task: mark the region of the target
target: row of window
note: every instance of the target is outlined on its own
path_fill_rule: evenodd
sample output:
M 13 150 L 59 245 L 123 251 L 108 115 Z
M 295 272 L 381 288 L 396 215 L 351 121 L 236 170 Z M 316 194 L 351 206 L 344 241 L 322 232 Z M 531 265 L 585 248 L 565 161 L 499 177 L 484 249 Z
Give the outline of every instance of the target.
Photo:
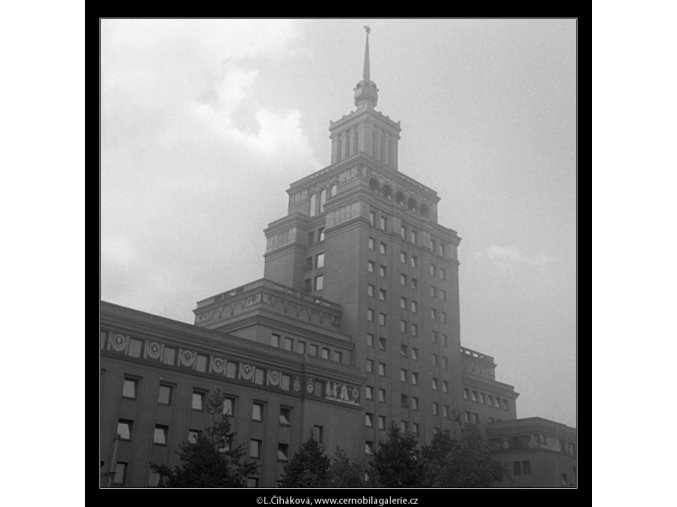
M 320 243 L 324 241 L 324 227 L 321 227 L 316 230 L 307 232 L 307 245 L 310 246 L 316 243 L 316 241 Z
M 327 197 L 327 189 L 323 189 L 318 193 L 311 193 L 309 200 L 309 216 L 312 217 L 318 214 L 324 213 L 325 206 Z M 337 185 L 333 184 L 329 189 L 329 196 L 332 197 L 337 194 Z
M 465 400 L 470 400 L 477 403 L 484 404 L 497 408 L 501 408 L 508 411 L 509 407 L 508 400 L 497 396 L 490 395 L 480 391 L 472 390 L 468 388 L 463 388 L 463 395 Z
M 321 252 L 314 255 L 315 256 L 310 256 L 306 257 L 304 268 L 305 272 L 311 271 L 314 269 L 320 269 L 324 267 L 324 252 Z
M 304 292 L 320 291 L 324 289 L 323 275 L 318 275 L 313 278 L 306 278 L 304 281 Z
M 401 394 L 401 408 L 410 408 L 417 411 L 419 410 L 420 405 L 418 397 Z M 374 387 L 366 385 L 365 388 L 365 398 L 369 400 L 374 400 Z M 382 388 L 377 389 L 378 401 L 380 403 L 385 403 L 386 395 L 386 390 Z M 432 410 L 433 415 L 439 415 L 439 404 L 433 401 Z M 443 413 L 444 417 L 449 417 L 449 408 L 447 405 L 443 405 Z M 443 392 L 448 394 L 449 390 L 448 382 L 443 380 Z
M 432 307 L 430 315 L 432 320 L 436 322 L 439 318 L 440 323 L 447 323 L 447 312 L 440 312 Z M 366 313 L 367 322 L 373 322 L 376 314 L 374 309 L 367 308 Z M 385 326 L 387 319 L 387 314 L 379 311 L 378 325 Z M 407 333 L 408 323 L 406 320 L 400 320 L 400 331 L 403 333 Z M 411 333 L 413 337 L 418 335 L 418 324 L 411 324 Z M 379 298 L 387 298 L 387 292 L 383 289 L 379 289 Z M 437 344 L 437 332 L 433 330 L 433 342 Z M 370 286 L 368 284 L 368 292 Z
M 333 350 L 328 347 L 319 347 L 318 345 L 311 343 L 307 345 L 305 341 L 297 339 L 294 344 L 294 339 L 290 337 L 286 337 L 282 338 L 280 334 L 272 333 L 270 344 L 274 347 L 282 347 L 284 350 L 293 351 L 300 354 L 305 354 L 307 353 L 312 356 L 316 356 L 323 359 L 341 363 L 343 358 L 342 352 L 337 350 Z
M 400 251 L 400 259 L 401 263 L 406 264 L 408 263 L 412 268 L 418 268 L 419 264 L 417 255 L 410 255 L 404 251 Z M 430 276 L 434 278 L 438 277 L 442 280 L 446 280 L 446 270 L 434 264 L 430 264 L 429 269 Z M 388 247 L 385 242 L 378 242 L 378 250 L 380 254 L 387 255 Z M 368 237 L 368 248 L 371 250 L 376 250 L 376 240 L 372 237 Z M 306 263 L 310 262 L 311 267 L 312 265 L 312 258 L 308 258 L 311 260 L 306 259 Z M 445 296 L 444 301 L 446 298 L 446 292 Z

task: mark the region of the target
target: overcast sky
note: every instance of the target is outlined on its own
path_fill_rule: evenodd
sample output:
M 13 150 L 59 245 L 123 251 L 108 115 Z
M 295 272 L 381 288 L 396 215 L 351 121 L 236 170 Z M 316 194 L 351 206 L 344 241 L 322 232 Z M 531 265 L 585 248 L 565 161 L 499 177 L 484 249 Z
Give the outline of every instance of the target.
M 399 170 L 439 192 L 438 222 L 459 232 L 461 344 L 495 357 L 497 380 L 516 386 L 518 417 L 539 416 L 576 426 L 576 25 L 574 20 L 309 20 L 103 20 L 101 27 L 101 227 L 101 299 L 192 324 L 196 301 L 263 276 L 264 227 L 286 214 L 288 184 L 330 163 L 329 123 L 354 110 L 353 87 L 361 79 L 365 25 L 370 25 L 371 78 L 379 88 L 378 110 L 401 124 Z

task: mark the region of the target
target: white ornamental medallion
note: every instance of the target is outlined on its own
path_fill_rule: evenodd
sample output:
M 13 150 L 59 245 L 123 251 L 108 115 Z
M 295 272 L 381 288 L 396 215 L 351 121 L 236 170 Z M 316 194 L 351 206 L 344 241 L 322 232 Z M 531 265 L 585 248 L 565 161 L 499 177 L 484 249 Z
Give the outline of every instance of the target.
M 248 364 L 240 363 L 239 372 L 239 378 L 251 381 L 253 379 L 254 373 L 254 368 L 253 366 Z
M 112 349 L 118 352 L 122 352 L 126 350 L 129 342 L 129 336 L 125 336 L 120 334 L 116 334 L 111 337 L 109 342 Z
M 145 341 L 145 354 L 146 358 L 154 359 L 155 360 L 160 360 L 164 346 L 156 342 Z
M 225 370 L 226 362 L 223 358 L 215 356 L 211 357 L 210 369 L 212 373 L 219 374 L 224 374 Z
M 293 387 L 294 391 L 299 392 L 301 388 L 301 386 L 300 381 L 298 377 L 295 377 L 294 384 L 293 382 Z
M 309 394 L 313 394 L 314 388 L 314 383 L 313 379 L 308 379 L 306 386 L 306 390 L 308 393 Z
M 191 367 L 194 365 L 196 357 L 196 352 L 184 349 L 180 349 L 179 354 L 179 364 L 186 367 Z
M 275 386 L 277 386 L 276 387 L 280 385 L 281 376 L 280 372 L 272 370 L 268 370 L 268 385 Z

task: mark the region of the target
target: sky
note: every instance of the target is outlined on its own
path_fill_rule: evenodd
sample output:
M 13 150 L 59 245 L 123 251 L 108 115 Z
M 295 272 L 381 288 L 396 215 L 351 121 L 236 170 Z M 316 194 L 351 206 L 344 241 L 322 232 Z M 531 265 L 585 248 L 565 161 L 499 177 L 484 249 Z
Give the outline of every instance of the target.
M 330 164 L 329 123 L 354 110 L 353 89 L 362 76 L 365 24 L 370 26 L 371 78 L 379 88 L 378 110 L 401 124 L 398 170 L 439 192 L 438 221 L 459 233 L 461 344 L 495 358 L 497 380 L 516 386 L 518 417 L 539 416 L 576 427 L 576 253 L 576 20 L 368 19 L 207 20 L 102 20 L 101 27 L 101 299 L 192 324 L 197 301 L 262 277 L 266 225 L 286 214 L 288 184 Z

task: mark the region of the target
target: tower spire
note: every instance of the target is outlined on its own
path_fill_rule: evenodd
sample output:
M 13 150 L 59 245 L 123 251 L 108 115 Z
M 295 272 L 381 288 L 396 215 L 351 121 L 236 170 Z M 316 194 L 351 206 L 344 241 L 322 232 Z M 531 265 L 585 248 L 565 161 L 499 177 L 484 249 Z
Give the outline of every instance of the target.
M 369 26 L 364 26 L 366 33 L 365 58 L 364 56 L 363 81 L 370 81 L 370 73 L 369 50 L 369 34 L 371 30 Z
M 366 39 L 363 72 L 363 79 L 359 82 L 354 90 L 355 94 L 355 105 L 359 107 L 362 106 L 368 106 L 375 107 L 378 99 L 378 89 L 375 83 L 370 78 L 369 42 L 369 35 L 371 30 L 369 26 L 364 26 L 366 34 Z

